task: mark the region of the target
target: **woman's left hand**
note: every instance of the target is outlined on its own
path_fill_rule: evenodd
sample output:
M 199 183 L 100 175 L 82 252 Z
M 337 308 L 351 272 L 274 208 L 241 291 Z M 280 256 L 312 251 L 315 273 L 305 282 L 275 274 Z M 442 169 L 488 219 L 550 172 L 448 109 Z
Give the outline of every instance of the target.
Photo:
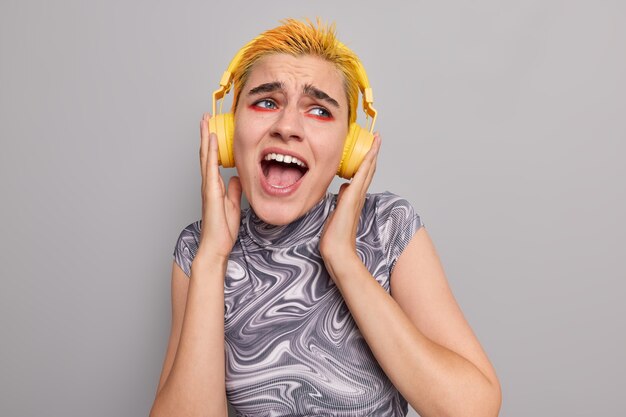
M 363 161 L 352 179 L 350 183 L 342 184 L 339 191 L 335 210 L 331 213 L 326 221 L 321 237 L 319 247 L 322 257 L 329 271 L 334 278 L 333 267 L 347 260 L 352 256 L 357 256 L 356 247 L 356 236 L 358 224 L 368 189 L 376 168 L 376 162 L 381 142 L 379 134 L 375 132 L 372 146 L 365 156 Z

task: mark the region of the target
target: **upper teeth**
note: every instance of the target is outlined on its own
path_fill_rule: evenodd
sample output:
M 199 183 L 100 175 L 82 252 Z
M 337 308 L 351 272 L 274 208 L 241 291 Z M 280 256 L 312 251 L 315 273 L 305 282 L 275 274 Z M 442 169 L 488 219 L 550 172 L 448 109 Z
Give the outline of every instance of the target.
M 295 157 L 290 155 L 285 155 L 277 153 L 268 153 L 264 158 L 264 160 L 268 161 L 273 160 L 280 162 L 288 163 L 292 163 L 302 167 L 306 167 L 306 164 Z

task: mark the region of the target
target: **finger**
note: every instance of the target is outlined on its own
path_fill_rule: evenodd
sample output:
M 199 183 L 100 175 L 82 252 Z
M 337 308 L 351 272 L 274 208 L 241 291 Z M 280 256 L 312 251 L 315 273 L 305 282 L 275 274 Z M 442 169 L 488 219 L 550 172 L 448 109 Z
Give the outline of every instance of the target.
M 353 178 L 353 182 L 360 182 L 367 174 L 367 172 L 370 168 L 372 163 L 376 158 L 380 144 L 380 140 L 378 134 L 375 134 L 373 140 L 372 144 L 370 148 L 366 153 Z
M 371 147 L 366 154 L 364 158 L 364 163 L 365 161 L 367 169 L 366 171 L 369 175 L 370 170 L 375 169 L 377 159 L 380 148 L 381 143 L 381 139 L 379 133 L 375 133 L 373 142 Z
M 228 185 L 227 194 L 228 201 L 230 201 L 237 210 L 240 210 L 242 190 L 240 179 L 237 175 L 230 178 Z
M 200 122 L 200 149 L 199 153 L 202 179 L 203 185 L 203 189 L 206 179 L 206 170 L 208 147 L 209 147 L 208 138 L 208 113 L 204 113 L 202 118 Z
M 217 177 L 219 186 L 219 197 L 223 197 L 224 196 L 226 191 L 225 188 L 224 182 L 220 174 L 219 173 L 219 167 L 218 169 L 218 173 Z
M 337 215 L 338 227 L 336 225 L 335 230 L 339 230 L 343 234 L 355 235 L 358 224 L 358 220 L 360 211 L 362 208 L 357 195 L 356 199 L 353 193 L 349 191 L 352 186 L 352 183 L 342 183 L 338 192 L 336 209 L 332 212 L 327 221 L 328 224 L 334 216 Z
M 373 142 L 371 147 L 366 154 L 357 172 L 353 181 L 358 190 L 354 190 L 360 195 L 365 195 L 373 177 L 376 167 L 376 162 L 378 153 L 380 146 L 380 138 L 378 134 L 375 134 Z
M 380 138 L 376 133 L 372 145 L 366 154 L 350 183 L 350 187 L 351 191 L 345 195 L 356 204 L 356 202 L 362 200 L 371 182 L 375 168 L 375 163 L 380 145 Z
M 371 148 L 366 155 L 365 159 L 368 160 L 368 164 L 366 172 L 366 177 L 362 185 L 362 192 L 365 193 L 369 187 L 373 178 L 373 176 L 376 170 L 377 159 L 381 144 L 381 139 L 377 132 L 374 137 L 374 142 Z
M 209 138 L 209 148 L 207 164 L 206 168 L 207 178 L 208 183 L 210 188 L 216 190 L 221 189 L 218 186 L 220 183 L 221 178 L 219 173 L 218 160 L 218 150 L 217 137 L 215 133 L 210 133 Z M 222 181 L 221 194 L 219 195 L 223 195 L 223 183 Z
M 227 189 L 226 196 L 224 200 L 224 210 L 225 218 L 233 239 L 235 239 L 239 225 L 241 209 L 241 199 L 242 189 L 239 177 L 234 176 L 230 178 Z
M 364 157 L 364 164 L 359 168 L 363 168 L 360 175 L 362 176 L 357 183 L 358 189 L 358 193 L 355 189 L 356 198 L 358 198 L 358 204 L 355 208 L 355 215 L 357 219 L 359 218 L 366 198 L 366 194 L 373 178 L 376 168 L 377 158 L 381 143 L 381 139 L 377 131 L 374 135 L 373 144 Z M 353 233 L 356 233 L 358 226 L 358 221 L 353 223 Z
M 350 228 L 352 224 L 352 230 L 355 227 L 354 220 L 359 218 L 362 208 L 364 200 L 357 192 L 354 192 L 355 188 L 354 184 L 348 183 L 343 183 L 339 189 L 337 200 L 337 206 L 334 212 L 337 212 L 339 217 L 343 219 L 341 222 L 342 226 Z
M 337 200 L 338 201 L 340 201 L 345 191 L 349 186 L 351 184 L 347 183 L 342 183 L 340 186 L 338 193 Z

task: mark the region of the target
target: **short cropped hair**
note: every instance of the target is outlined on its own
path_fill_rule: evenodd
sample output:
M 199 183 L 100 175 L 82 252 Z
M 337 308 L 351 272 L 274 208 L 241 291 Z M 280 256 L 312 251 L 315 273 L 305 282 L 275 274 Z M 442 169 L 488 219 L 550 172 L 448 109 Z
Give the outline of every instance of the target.
M 335 34 L 335 24 L 327 25 L 318 20 L 315 26 L 310 20 L 302 21 L 290 18 L 281 20 L 281 25 L 262 33 L 244 51 L 238 66 L 233 71 L 234 94 L 233 107 L 232 111 L 235 112 L 242 89 L 246 83 L 253 65 L 260 59 L 270 54 L 283 53 L 294 56 L 309 55 L 319 57 L 333 64 L 343 76 L 349 111 L 348 115 L 350 124 L 356 120 L 356 112 L 359 96 L 358 67 L 359 59 L 351 50 L 337 41 Z

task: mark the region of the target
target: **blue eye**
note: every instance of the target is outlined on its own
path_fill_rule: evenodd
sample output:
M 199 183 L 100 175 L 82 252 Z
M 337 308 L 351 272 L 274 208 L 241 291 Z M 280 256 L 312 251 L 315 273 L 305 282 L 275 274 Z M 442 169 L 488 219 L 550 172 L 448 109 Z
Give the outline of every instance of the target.
M 332 116 L 330 112 L 324 108 L 322 107 L 315 107 L 308 112 L 314 116 L 322 118 L 332 118 Z
M 254 106 L 263 109 L 271 110 L 277 108 L 277 105 L 271 100 L 267 99 L 263 99 L 254 103 Z

